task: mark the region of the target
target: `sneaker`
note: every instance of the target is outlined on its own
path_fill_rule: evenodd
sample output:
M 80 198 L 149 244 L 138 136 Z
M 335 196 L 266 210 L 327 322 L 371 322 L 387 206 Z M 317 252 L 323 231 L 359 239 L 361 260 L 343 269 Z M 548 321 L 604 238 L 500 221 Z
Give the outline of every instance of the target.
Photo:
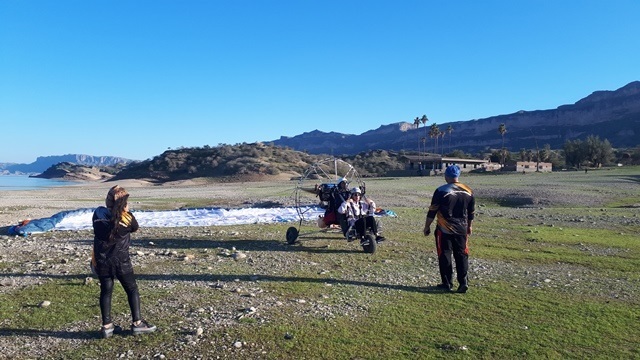
M 131 324 L 131 328 L 133 335 L 137 335 L 154 332 L 157 329 L 155 325 L 152 325 L 143 320 L 142 319 L 138 325 Z
M 122 327 L 111 324 L 111 325 L 112 326 L 108 327 L 103 326 L 100 331 L 101 333 L 101 337 L 103 338 L 107 338 L 111 337 L 114 333 L 118 333 L 122 331 Z
M 376 242 L 379 242 L 377 243 L 385 241 L 387 239 L 383 236 L 379 235 L 377 236 L 376 237 Z
M 362 246 L 366 246 L 370 245 L 369 240 L 366 238 L 362 238 L 360 242 L 361 247 Z
M 468 289 L 468 285 L 460 285 L 457 290 L 457 293 L 466 293 Z
M 453 286 L 448 284 L 441 283 L 437 285 L 436 286 L 436 287 L 445 291 L 451 291 L 453 290 Z

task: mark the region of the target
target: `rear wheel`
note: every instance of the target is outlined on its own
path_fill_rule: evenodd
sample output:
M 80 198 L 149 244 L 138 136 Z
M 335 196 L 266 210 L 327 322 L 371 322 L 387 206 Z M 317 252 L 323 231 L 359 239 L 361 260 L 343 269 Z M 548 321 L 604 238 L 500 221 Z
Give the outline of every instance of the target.
M 362 246 L 365 253 L 371 253 L 371 254 L 375 253 L 377 245 L 377 241 L 376 243 L 375 238 L 373 235 L 368 234 L 366 235 L 365 236 L 365 242 Z
M 287 243 L 291 245 L 296 243 L 297 238 L 299 233 L 296 227 L 289 227 L 286 232 L 286 237 Z

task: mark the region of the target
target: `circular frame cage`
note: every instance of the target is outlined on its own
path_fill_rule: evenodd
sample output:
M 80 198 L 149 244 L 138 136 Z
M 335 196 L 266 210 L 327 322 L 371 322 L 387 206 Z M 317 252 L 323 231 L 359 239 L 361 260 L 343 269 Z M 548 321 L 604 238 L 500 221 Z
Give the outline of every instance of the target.
M 347 179 L 348 188 L 359 187 L 364 191 L 365 185 L 356 169 L 350 164 L 343 160 L 336 158 L 327 158 L 312 164 L 299 179 L 294 192 L 294 199 L 295 207 L 301 222 L 313 220 L 310 215 L 312 206 L 324 206 L 322 196 L 323 189 L 337 186 L 340 179 Z

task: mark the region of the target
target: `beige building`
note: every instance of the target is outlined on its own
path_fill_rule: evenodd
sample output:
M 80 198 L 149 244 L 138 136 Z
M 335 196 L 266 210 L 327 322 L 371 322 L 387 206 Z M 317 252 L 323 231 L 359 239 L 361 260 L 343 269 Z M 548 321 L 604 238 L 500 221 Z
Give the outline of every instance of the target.
M 552 172 L 552 164 L 545 162 L 519 161 L 514 161 L 506 163 L 502 171 L 529 172 Z

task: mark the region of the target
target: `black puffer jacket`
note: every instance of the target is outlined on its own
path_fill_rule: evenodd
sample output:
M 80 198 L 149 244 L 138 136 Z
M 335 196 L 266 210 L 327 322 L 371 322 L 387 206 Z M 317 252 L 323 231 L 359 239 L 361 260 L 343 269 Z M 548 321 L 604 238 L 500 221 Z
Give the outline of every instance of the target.
M 129 256 L 130 238 L 130 233 L 137 231 L 139 227 L 138 223 L 134 216 L 129 212 L 125 214 L 119 225 L 116 237 L 111 242 L 109 239 L 112 227 L 111 222 L 111 214 L 108 208 L 100 206 L 94 211 L 93 218 L 94 240 L 94 255 L 96 272 L 99 277 L 110 276 L 115 276 L 119 274 L 125 274 L 133 272 L 133 267 Z

